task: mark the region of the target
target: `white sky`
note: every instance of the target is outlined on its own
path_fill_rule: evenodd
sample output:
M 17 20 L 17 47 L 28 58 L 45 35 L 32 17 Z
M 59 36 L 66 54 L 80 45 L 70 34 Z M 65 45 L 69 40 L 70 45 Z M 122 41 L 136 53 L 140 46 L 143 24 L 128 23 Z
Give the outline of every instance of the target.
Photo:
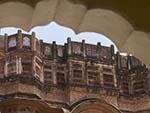
M 118 50 L 114 43 L 108 38 L 101 34 L 96 33 L 92 32 L 85 32 L 77 34 L 75 34 L 75 33 L 72 29 L 65 27 L 59 25 L 54 22 L 51 22 L 50 24 L 43 26 L 39 26 L 32 29 L 29 33 L 24 31 L 24 30 L 21 29 L 23 33 L 31 34 L 32 30 L 33 31 L 35 32 L 38 39 L 43 39 L 44 42 L 51 43 L 52 41 L 56 41 L 57 44 L 64 44 L 64 42 L 66 42 L 68 37 L 72 38 L 70 39 L 74 41 L 78 41 L 80 42 L 84 39 L 86 43 L 95 44 L 97 44 L 97 42 L 101 42 L 102 45 L 109 46 L 112 44 L 115 46 L 115 51 L 117 51 Z M 17 30 L 21 28 L 7 27 L 9 28 L 2 28 L 0 32 L 0 35 L 4 35 L 6 33 L 9 35 L 17 33 Z

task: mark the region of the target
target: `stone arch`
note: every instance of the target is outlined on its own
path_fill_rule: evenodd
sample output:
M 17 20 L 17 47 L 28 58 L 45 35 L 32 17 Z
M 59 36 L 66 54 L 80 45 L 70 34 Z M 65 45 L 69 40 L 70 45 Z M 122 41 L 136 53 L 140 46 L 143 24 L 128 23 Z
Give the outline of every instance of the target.
M 6 112 L 4 113 L 15 112 L 17 113 L 18 111 L 16 110 L 22 110 L 27 112 L 28 113 L 35 113 L 35 111 L 38 111 L 38 113 L 44 113 L 42 112 L 47 113 L 64 113 L 64 111 L 60 108 L 53 107 L 51 106 L 47 103 L 43 101 L 38 100 L 22 99 L 7 99 L 9 100 L 4 100 L 0 102 L 0 112 Z
M 90 32 L 94 32 L 101 33 L 110 38 L 118 47 L 121 51 L 125 51 L 130 52 L 141 59 L 147 64 L 150 65 L 150 59 L 149 61 L 150 54 L 142 48 L 146 48 L 146 50 L 149 50 L 150 38 L 148 37 L 150 37 L 148 33 L 142 32 L 146 35 L 141 35 L 140 31 L 136 31 L 134 27 L 124 18 L 117 13 L 111 10 L 97 8 L 95 9 L 87 9 L 86 5 L 84 4 L 70 2 L 70 0 L 39 0 L 35 3 L 25 3 L 18 0 L 14 2 L 11 0 L 7 1 L 3 2 L 5 3 L 0 3 L 0 27 L 8 27 L 6 26 L 20 27 L 28 31 L 35 26 L 40 25 L 45 25 L 52 21 L 54 21 L 61 25 L 72 28 L 74 30 L 78 33 L 87 31 Z M 135 40 L 139 43 L 136 43 L 132 40 Z
M 84 99 L 79 101 L 75 103 L 70 107 L 71 111 L 71 113 L 121 113 L 121 111 L 114 106 L 103 100 L 95 98 L 87 98 L 89 99 Z

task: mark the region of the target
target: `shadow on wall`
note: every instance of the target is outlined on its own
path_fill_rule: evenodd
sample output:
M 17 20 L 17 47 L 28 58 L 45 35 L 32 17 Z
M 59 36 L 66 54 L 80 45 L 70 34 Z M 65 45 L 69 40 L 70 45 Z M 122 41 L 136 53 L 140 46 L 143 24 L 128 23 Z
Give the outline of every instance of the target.
M 97 44 L 97 42 L 101 42 L 101 44 L 105 46 L 109 46 L 114 45 L 115 49 L 115 53 L 116 51 L 117 53 L 118 49 L 116 46 L 110 39 L 103 35 L 98 33 L 90 32 L 84 32 L 77 34 L 71 29 L 57 24 L 58 23 L 52 22 L 47 25 L 43 26 L 39 26 L 35 27 L 28 32 L 25 31 L 20 28 L 10 27 L 2 28 L 0 31 L 0 35 L 4 35 L 6 33 L 9 35 L 14 34 L 18 31 L 16 30 L 22 30 L 23 33 L 30 34 L 33 32 L 35 32 L 38 39 L 42 39 L 44 42 L 51 43 L 52 41 L 56 41 L 57 44 L 62 44 L 67 41 L 67 38 L 70 37 L 72 41 L 76 41 L 81 42 L 83 40 L 85 40 L 87 44 L 88 43 L 93 44 Z

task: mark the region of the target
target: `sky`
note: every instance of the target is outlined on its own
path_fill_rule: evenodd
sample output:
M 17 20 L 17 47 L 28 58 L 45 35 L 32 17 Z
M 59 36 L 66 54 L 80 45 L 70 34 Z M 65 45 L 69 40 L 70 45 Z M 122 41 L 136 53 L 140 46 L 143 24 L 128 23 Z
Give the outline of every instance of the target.
M 47 25 L 43 26 L 39 26 L 35 27 L 28 32 L 25 31 L 20 28 L 11 27 L 1 28 L 0 33 L 0 35 L 4 35 L 6 33 L 9 35 L 17 33 L 17 30 L 22 30 L 23 33 L 30 34 L 33 32 L 35 32 L 38 39 L 42 39 L 43 41 L 48 43 L 52 43 L 52 41 L 56 41 L 57 44 L 59 44 L 63 45 L 65 41 L 66 42 L 68 37 L 70 37 L 72 41 L 76 41 L 80 42 L 84 39 L 86 43 L 95 44 L 97 44 L 97 42 L 101 42 L 102 45 L 106 46 L 110 47 L 109 46 L 113 44 L 115 48 L 115 52 L 119 50 L 117 48 L 116 46 L 110 39 L 105 36 L 104 35 L 92 32 L 84 32 L 77 34 L 71 29 L 57 24 L 58 23 L 52 22 Z

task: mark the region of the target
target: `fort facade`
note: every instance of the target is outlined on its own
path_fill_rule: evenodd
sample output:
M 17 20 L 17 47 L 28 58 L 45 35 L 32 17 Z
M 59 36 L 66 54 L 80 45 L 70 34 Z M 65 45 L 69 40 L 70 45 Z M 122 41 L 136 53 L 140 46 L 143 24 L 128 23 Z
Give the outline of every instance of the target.
M 6 35 L 0 37 L 0 107 L 0 111 L 3 113 L 62 113 L 66 112 L 77 113 L 150 113 L 150 77 L 149 68 L 141 61 L 137 58 L 131 55 L 123 56 L 118 53 L 114 54 L 114 46 L 112 45 L 109 47 L 102 46 L 101 43 L 97 43 L 97 45 L 87 44 L 84 39 L 82 42 L 76 42 L 72 41 L 69 37 L 64 45 L 57 45 L 55 41 L 50 44 L 37 39 L 34 32 L 30 35 L 24 34 L 19 30 L 18 33 L 10 36 Z

